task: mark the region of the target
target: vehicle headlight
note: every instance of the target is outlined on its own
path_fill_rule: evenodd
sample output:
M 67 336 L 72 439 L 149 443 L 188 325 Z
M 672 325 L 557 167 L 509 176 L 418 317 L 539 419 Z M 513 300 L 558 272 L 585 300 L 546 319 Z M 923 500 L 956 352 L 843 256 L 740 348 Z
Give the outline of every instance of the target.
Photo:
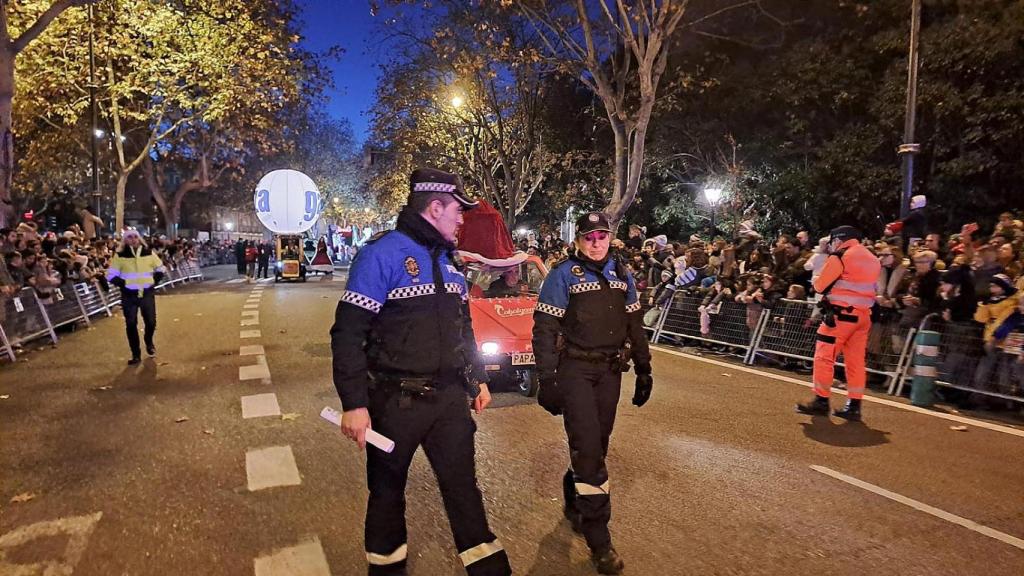
M 495 342 L 484 342 L 481 346 L 481 350 L 484 355 L 496 355 L 499 351 L 499 345 Z
M 283 263 L 279 261 L 279 262 L 276 263 L 276 268 L 279 270 L 283 268 Z

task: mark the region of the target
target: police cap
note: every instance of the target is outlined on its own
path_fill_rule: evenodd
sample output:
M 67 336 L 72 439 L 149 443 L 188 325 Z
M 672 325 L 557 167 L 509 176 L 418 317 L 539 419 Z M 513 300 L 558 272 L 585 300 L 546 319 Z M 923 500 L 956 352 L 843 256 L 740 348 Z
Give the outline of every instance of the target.
M 479 205 L 479 201 L 475 201 L 465 195 L 462 180 L 458 175 L 431 168 L 418 168 L 412 172 L 410 179 L 410 195 L 418 193 L 446 193 L 451 195 L 466 209 L 472 209 Z
M 576 230 L 577 236 L 582 236 L 595 231 L 601 231 L 612 232 L 608 216 L 602 212 L 589 212 L 580 216 L 576 222 Z
M 844 242 L 848 240 L 863 240 L 863 234 L 855 227 L 844 225 L 845 226 L 840 226 L 834 229 L 830 232 L 830 240 L 839 240 L 840 242 Z

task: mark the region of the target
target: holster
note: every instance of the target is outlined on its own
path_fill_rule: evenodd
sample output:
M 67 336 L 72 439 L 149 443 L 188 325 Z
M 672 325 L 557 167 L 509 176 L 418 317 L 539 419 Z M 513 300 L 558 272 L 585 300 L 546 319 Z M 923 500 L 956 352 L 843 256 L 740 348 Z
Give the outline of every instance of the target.
M 562 350 L 562 354 L 567 357 L 573 359 L 596 364 L 607 364 L 611 370 L 626 372 L 629 368 L 629 354 L 628 349 L 624 348 L 614 352 L 605 352 L 589 350 L 585 350 L 571 346 L 567 346 Z
M 383 391 L 388 394 L 400 394 L 399 405 L 404 408 L 410 406 L 412 397 L 424 399 L 432 398 L 439 388 L 433 378 L 419 377 L 408 377 L 383 374 L 369 373 L 370 389 Z

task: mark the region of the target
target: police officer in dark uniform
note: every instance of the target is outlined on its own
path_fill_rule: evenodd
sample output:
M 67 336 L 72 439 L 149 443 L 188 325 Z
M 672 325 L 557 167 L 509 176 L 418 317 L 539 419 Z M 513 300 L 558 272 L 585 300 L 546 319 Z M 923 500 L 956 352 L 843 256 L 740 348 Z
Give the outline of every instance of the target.
M 343 405 L 342 432 L 363 447 L 368 427 L 395 441 L 395 449 L 389 454 L 372 447 L 367 452 L 367 480 L 369 492 L 365 529 L 365 543 L 370 575 L 406 575 L 407 543 L 405 520 L 405 489 L 410 463 L 417 448 L 422 445 L 436 475 L 460 558 L 468 574 L 483 576 L 512 574 L 505 550 L 489 528 L 475 474 L 474 421 L 469 411 L 469 396 L 478 415 L 490 401 L 485 372 L 479 360 L 468 310 L 466 279 L 453 260 L 456 229 L 462 222 L 462 212 L 478 204 L 464 196 L 460 177 L 434 169 L 417 169 L 412 173 L 410 198 L 398 218 L 396 228 L 364 246 L 354 261 L 332 330 L 333 378 Z
M 600 574 L 619 574 L 625 565 L 612 546 L 608 525 L 611 513 L 609 479 L 605 461 L 620 394 L 621 375 L 631 355 L 637 377 L 633 405 L 642 406 L 650 399 L 652 384 L 649 347 L 642 325 L 641 309 L 633 279 L 624 266 L 609 255 L 611 229 L 607 216 L 599 212 L 584 214 L 577 222 L 576 251 L 571 257 L 555 266 L 544 282 L 534 315 L 533 345 L 540 381 L 539 404 L 554 415 L 563 414 L 570 452 L 571 467 L 563 479 L 565 503 L 564 512 L 577 532 L 582 532 L 591 550 L 591 559 Z

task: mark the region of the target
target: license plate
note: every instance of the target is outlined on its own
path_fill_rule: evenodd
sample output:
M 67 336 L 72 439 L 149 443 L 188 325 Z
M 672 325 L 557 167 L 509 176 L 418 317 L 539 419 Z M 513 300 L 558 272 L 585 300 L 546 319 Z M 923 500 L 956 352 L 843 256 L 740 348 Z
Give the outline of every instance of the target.
M 499 365 L 485 365 L 485 370 L 488 371 L 497 371 L 501 370 L 501 366 Z
M 512 365 L 530 365 L 535 364 L 535 358 L 534 353 L 512 353 Z

